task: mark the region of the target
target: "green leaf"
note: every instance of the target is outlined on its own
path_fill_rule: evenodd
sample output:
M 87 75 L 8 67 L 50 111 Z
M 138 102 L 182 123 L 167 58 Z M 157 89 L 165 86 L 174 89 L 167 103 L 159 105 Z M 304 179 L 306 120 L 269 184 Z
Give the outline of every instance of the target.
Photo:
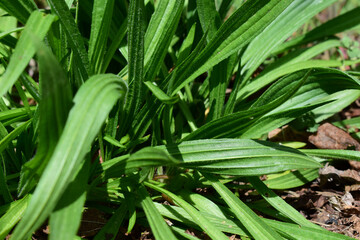
M 121 156 L 104 162 L 101 166 L 101 170 L 96 173 L 100 175 L 92 182 L 92 186 L 95 186 L 109 178 L 121 176 L 124 172 L 125 170 L 124 166 L 126 165 L 125 161 L 129 158 L 130 154 L 126 154 L 126 155 Z
M 108 135 L 107 135 L 102 138 L 111 144 L 120 148 L 126 148 L 126 146 L 122 144 L 114 138 Z
M 175 1 L 171 0 L 161 0 L 158 5 L 156 9 L 150 20 L 148 28 L 145 35 L 145 54 L 144 58 L 145 72 L 145 81 L 153 81 L 156 75 L 159 70 L 167 52 L 174 34 L 179 24 L 179 20 L 184 6 L 184 0 L 179 0 Z
M 184 85 L 191 81 L 204 72 L 238 51 L 264 30 L 286 7 L 290 5 L 293 0 L 279 0 L 269 1 L 255 0 L 253 1 L 247 1 L 235 12 L 231 16 L 219 29 L 216 34 L 204 49 L 194 61 L 191 67 L 178 78 L 172 90 L 173 94 L 177 93 Z
M 277 210 L 272 207 L 271 206 L 270 204 L 263 199 L 257 201 L 251 202 L 247 204 L 251 209 L 255 211 L 259 211 L 261 213 L 274 219 L 280 220 L 285 222 L 289 222 L 293 223 L 293 221 L 287 217 Z
M 283 173 L 270 175 L 266 176 L 269 178 L 263 182 L 271 189 L 288 189 L 298 187 L 304 185 L 309 182 L 313 181 L 315 179 L 319 176 L 318 171 L 318 169 L 305 169 L 307 170 L 287 171 Z
M 21 80 L 20 82 L 25 88 L 31 96 L 36 102 L 40 102 L 40 99 L 39 88 L 36 82 L 27 74 L 22 74 L 21 76 Z M 31 111 L 31 106 L 30 108 L 30 113 Z M 32 116 L 31 112 L 30 115 L 31 116 Z
M 29 41 L 29 39 L 35 37 L 40 40 L 44 39 L 44 38 L 56 16 L 50 15 L 44 15 L 42 12 L 34 11 L 31 15 L 27 22 L 24 30 L 20 38 L 12 55 L 8 66 L 5 73 L 0 79 L 0 85 L 2 86 L 0 90 L 0 96 L 4 95 L 18 79 L 24 70 L 35 53 L 36 49 L 32 41 Z
M 222 111 L 225 100 L 225 96 L 227 85 L 227 75 L 228 59 L 224 60 L 214 67 L 210 74 L 211 74 L 209 80 L 210 102 L 209 111 L 210 111 L 207 117 L 207 120 L 210 121 L 215 119 L 219 119 L 222 115 Z
M 223 218 L 210 214 L 206 212 L 201 212 L 202 216 L 207 218 L 211 223 L 219 229 L 224 232 L 230 233 L 237 234 L 241 236 L 250 237 L 251 235 L 243 225 L 239 221 L 235 222 L 229 218 Z M 198 226 L 196 221 L 183 209 L 177 206 L 165 205 L 158 203 L 154 203 L 157 209 L 164 217 L 169 218 L 196 229 L 201 230 Z
M 126 99 L 124 110 L 124 115 L 120 133 L 124 136 L 127 130 L 128 132 L 128 127 L 133 120 L 133 118 L 139 110 L 141 101 L 143 97 L 142 93 L 143 91 L 144 63 L 144 25 L 143 21 L 144 17 L 144 2 L 141 0 L 134 0 L 130 2 L 129 11 L 128 33 L 129 67 L 129 89 L 127 94 Z
M 171 239 L 175 240 L 177 239 L 172 232 L 169 227 L 156 208 L 147 191 L 143 185 L 140 185 L 137 192 L 138 192 L 140 200 L 140 203 L 145 213 L 150 226 L 153 233 L 156 239 L 163 240 Z
M 102 66 L 102 73 L 106 72 L 107 69 L 115 53 L 118 49 L 124 37 L 126 36 L 128 23 L 127 18 L 126 18 L 116 33 L 115 37 L 114 37 L 112 42 L 105 54 L 105 55 Z
M 158 99 L 154 97 L 150 99 L 136 116 L 135 120 L 132 125 L 132 129 L 134 130 L 135 134 L 134 139 L 139 138 L 145 134 L 147 130 L 150 125 L 152 120 L 157 113 L 158 115 L 163 107 L 161 103 Z M 193 60 L 203 48 L 206 41 L 206 33 L 201 39 L 195 48 L 188 57 L 184 61 L 179 64 L 179 66 L 173 70 L 164 81 L 168 86 L 168 93 L 172 87 L 173 83 L 177 78 L 178 74 L 180 74 L 184 71 L 191 66 Z
M 151 184 L 147 182 L 144 182 L 144 185 L 162 193 L 167 195 L 169 197 L 174 201 L 187 212 L 198 225 L 213 239 L 221 240 L 222 239 L 226 240 L 228 239 L 226 235 L 225 235 L 215 226 L 207 219 L 201 215 L 201 213 L 188 203 L 177 196 L 177 195 L 155 185 Z
M 15 47 L 17 43 L 17 39 L 10 35 L 5 35 L 7 36 L 2 37 L 0 40 L 1 43 L 11 48 L 15 48 Z
M 16 149 L 14 145 L 10 139 L 12 138 L 3 124 L 0 124 L 0 140 L 9 139 L 2 143 L 3 144 L 7 145 L 6 150 L 6 152 L 2 152 L 4 151 L 3 149 L 1 153 L 0 151 L 3 168 L 4 172 L 2 173 L 7 174 L 13 170 L 15 170 L 11 168 L 9 170 L 7 164 L 5 163 L 9 163 L 9 159 L 11 161 L 11 165 L 14 167 L 16 172 L 20 171 L 21 166 L 21 162 L 17 156 L 15 154 L 15 149 Z M 20 132 L 15 134 L 16 133 L 14 131 L 18 128 L 16 128 L 10 133 L 12 133 L 17 136 L 21 136 L 23 132 L 27 132 L 25 131 L 20 131 Z M 10 189 L 8 189 L 6 185 L 4 187 L 3 185 L 5 191 L 10 191 Z M 8 142 L 6 144 L 6 141 L 10 141 Z M 10 157 L 10 159 L 7 158 Z
M 283 78 L 285 79 L 280 80 L 252 105 L 250 109 L 227 115 L 221 118 L 212 121 L 204 125 L 184 138 L 184 140 L 212 138 L 220 138 L 239 137 L 244 129 L 249 126 L 259 118 L 285 102 L 294 95 L 307 79 L 310 73 L 298 72 Z M 277 93 L 275 97 L 273 93 Z
M 296 223 L 302 226 L 305 226 L 313 228 L 320 228 L 320 227 L 314 224 L 309 221 L 295 209 L 283 200 L 282 198 L 277 195 L 271 190 L 257 177 L 248 177 L 248 179 L 253 187 L 257 190 L 266 201 L 273 207 L 281 213 Z
M 206 140 L 188 141 L 177 144 L 155 147 L 160 149 L 165 150 L 174 158 L 182 161 L 181 166 L 200 170 L 208 172 L 231 175 L 252 176 L 259 176 L 265 174 L 273 173 L 293 169 L 319 168 L 321 166 L 318 162 L 297 150 L 269 142 L 244 139 L 218 139 L 214 140 Z
M 281 239 L 280 235 L 279 235 L 272 229 L 267 226 L 262 220 L 259 216 L 258 216 L 237 197 L 227 188 L 215 177 L 209 174 L 205 174 L 204 177 L 208 179 L 211 183 L 214 188 L 228 205 L 236 216 L 246 228 L 250 233 L 254 239 Z
M 102 67 L 107 45 L 108 37 L 110 30 L 112 16 L 114 5 L 114 0 L 95 0 L 93 6 L 92 18 L 91 31 L 89 43 L 89 58 L 92 70 L 92 73 L 96 74 L 101 72 Z
M 317 157 L 329 159 L 338 159 L 349 160 L 360 161 L 360 154 L 358 151 L 346 150 L 341 150 L 323 149 L 301 149 L 301 153 L 302 152 L 311 156 L 315 156 Z
M 310 47 L 306 48 L 300 48 L 293 51 L 289 53 L 277 60 L 273 63 L 268 65 L 261 73 L 261 74 L 265 74 L 277 68 L 291 65 L 292 64 L 299 62 L 303 62 L 311 59 L 317 56 L 327 50 L 341 46 L 341 42 L 337 39 L 330 39 L 323 42 L 318 43 Z
M 94 238 L 94 240 L 104 240 L 102 239 L 112 240 L 116 237 L 120 227 L 125 217 L 125 215 L 127 211 L 127 206 L 124 202 L 115 212 L 111 218 L 109 220 L 104 227 L 103 226 L 99 232 L 98 232 Z
M 333 125 L 348 131 L 350 133 L 354 133 L 356 129 L 360 127 L 360 117 L 354 117 L 352 118 L 343 120 L 335 122 L 332 122 Z
M 41 177 L 36 189 L 23 218 L 15 230 L 13 236 L 14 239 L 25 239 L 36 229 L 40 226 L 53 210 L 78 169 L 85 155 L 90 149 L 90 145 L 96 136 L 112 107 L 118 99 L 123 100 L 126 90 L 126 85 L 119 77 L 112 75 L 96 75 L 87 81 L 79 90 L 74 99 L 75 105 L 71 110 L 63 132 L 52 156 Z
M 22 102 L 23 102 L 23 104 L 28 113 L 29 116 L 31 116 L 31 112 L 29 103 L 27 97 L 26 97 L 24 89 L 22 87 L 19 82 L 15 82 L 15 84 L 14 85 Z
M 150 147 L 147 147 L 142 149 L 131 155 L 129 159 L 125 160 L 124 165 L 124 169 L 127 169 L 143 167 L 169 166 L 179 163 L 180 162 L 176 159 L 170 156 L 164 151 L 163 150 Z
M 17 18 L 21 23 L 25 24 L 30 16 L 30 15 L 34 10 L 38 10 L 34 2 L 33 1 L 23 0 L 5 0 L 0 2 L 0 8 L 4 9 L 6 11 L 11 15 Z
M 319 107 L 312 111 L 315 116 L 315 121 L 319 122 L 331 116 L 344 108 L 357 99 L 359 95 L 359 88 L 360 84 L 359 80 L 341 71 L 334 69 L 319 68 L 317 69 L 313 69 L 312 73 L 304 84 L 297 92 L 294 97 L 293 97 L 278 107 L 269 112 L 268 115 L 281 112 L 288 111 L 311 104 L 315 104 L 328 101 L 330 102 Z M 276 96 L 275 91 L 274 94 Z
M 330 67 L 339 67 L 348 65 L 355 64 L 360 61 L 360 60 L 354 61 L 349 61 L 327 60 L 307 60 L 309 61 L 298 62 L 283 66 L 282 66 L 271 71 L 260 75 L 244 87 L 238 92 L 237 97 L 238 101 L 245 99 L 257 91 L 269 84 L 273 82 L 280 77 L 290 73 L 305 69 L 319 68 Z
M 190 53 L 194 42 L 195 32 L 196 28 L 196 24 L 194 24 L 190 29 L 180 48 L 178 57 L 177 61 L 177 65 L 178 65 L 186 59 Z
M 3 200 L 2 202 L 4 203 L 8 203 L 13 201 L 13 199 L 9 190 L 9 188 L 6 177 L 6 173 L 4 170 L 3 165 L 4 161 L 2 155 L 0 155 L 2 162 L 0 165 L 0 196 L 1 196 Z M 2 126 L 0 126 L 1 128 L 5 128 Z
M 0 121 L 4 122 L 5 121 L 11 119 L 27 116 L 28 114 L 27 110 L 24 108 L 15 108 L 17 109 L 12 109 L 0 112 Z M 30 107 L 30 109 L 33 113 L 37 107 Z
M 176 235 L 177 233 L 177 235 L 189 240 L 198 240 L 200 239 L 196 237 L 191 235 L 192 234 L 188 233 L 187 229 L 177 227 L 173 225 L 172 224 L 171 228 Z
M 69 8 L 70 9 L 74 1 L 75 0 L 65 0 Z
M 137 217 L 135 205 L 135 200 L 133 191 L 129 191 L 129 189 L 128 188 L 126 192 L 124 192 L 125 201 L 128 209 L 129 214 L 129 218 L 127 230 L 127 233 L 131 233 L 131 232 L 134 227 L 135 226 Z M 130 185 L 129 188 L 131 188 Z
M 337 240 L 347 240 L 354 239 L 347 236 L 337 233 L 335 233 L 328 231 L 316 228 L 310 228 L 306 226 L 301 227 L 297 225 L 288 223 L 285 223 L 273 220 L 268 219 L 264 219 L 264 220 L 268 225 L 272 227 L 283 236 L 288 239 L 301 240 L 316 240 L 320 239 Z
M 86 198 L 87 190 L 87 184 L 89 176 L 90 162 L 84 162 L 76 176 L 76 177 L 68 186 L 63 195 L 59 201 L 54 212 L 50 216 L 50 220 L 49 222 L 51 231 L 49 240 L 64 239 L 74 239 L 75 237 L 81 222 L 81 218 Z
M 270 55 L 271 51 L 277 47 L 306 22 L 322 10 L 337 1 L 335 0 L 320 1 L 306 0 L 294 0 L 270 25 L 250 43 L 242 57 L 242 61 L 244 65 L 241 71 L 245 74 L 244 78 L 247 80 L 266 58 Z
M 9 143 L 17 137 L 29 126 L 32 121 L 32 119 L 31 119 L 26 122 L 21 124 L 21 125 L 16 128 L 5 137 L 0 140 L 0 154 L 6 149 Z
M 329 103 L 322 106 L 312 111 L 315 115 L 316 117 L 314 122 L 319 123 L 324 120 L 330 117 L 339 112 L 343 109 L 348 106 L 360 97 L 360 90 L 358 89 L 347 89 L 349 90 L 341 91 L 337 92 L 331 95 L 326 98 L 323 99 L 332 101 L 332 104 Z
M 8 209 L 6 213 L 0 218 L 0 239 L 4 239 L 11 230 L 22 217 L 25 211 L 30 199 L 30 195 L 26 195 L 21 199 L 11 203 L 8 205 Z
M 16 28 L 6 31 L 0 33 L 0 39 L 1 39 L 13 33 L 15 33 L 23 30 L 25 28 L 23 27 L 18 27 L 20 28 Z
M 232 6 L 235 7 L 234 4 L 235 0 L 222 0 L 220 6 L 218 7 L 218 11 L 222 20 L 224 20 L 229 11 Z
M 270 226 L 282 235 L 287 239 L 317 240 L 319 239 L 328 238 L 334 240 L 349 239 L 349 237 L 339 234 L 330 232 L 326 230 L 310 228 L 305 226 L 301 227 L 297 224 L 285 223 L 264 218 L 260 219 Z M 251 237 L 250 235 L 244 227 L 239 221 L 228 218 L 227 219 L 218 217 L 214 215 L 207 213 L 201 212 L 201 214 L 209 220 L 213 224 L 223 231 L 226 232 L 246 237 Z M 173 219 L 194 228 L 197 228 L 196 222 L 194 222 L 187 212 L 179 207 L 155 203 L 156 207 L 161 214 L 167 218 Z
M 197 208 L 199 211 L 211 214 L 215 216 L 223 218 L 227 218 L 225 214 L 223 213 L 221 208 L 216 204 L 207 198 L 202 195 L 195 193 L 192 192 L 188 190 L 183 189 L 180 193 L 181 197 L 182 197 L 187 201 L 193 204 L 193 206 Z
M 224 103 L 225 99 L 225 95 L 227 84 L 227 67 L 229 61 L 225 60 L 214 66 L 214 67 L 210 73 L 209 82 L 209 90 L 210 94 L 209 105 L 209 113 L 207 117 L 207 121 L 219 118 L 222 114 L 222 110 Z M 220 16 L 216 10 L 215 2 L 211 0 L 197 0 L 197 9 L 199 17 L 200 22 L 202 26 L 203 32 L 209 31 L 207 36 L 208 42 L 214 37 L 217 31 L 221 24 Z
M 160 88 L 151 82 L 149 81 L 144 82 L 144 83 L 149 89 L 156 97 L 157 98 L 162 102 L 166 104 L 168 104 L 172 105 L 176 103 L 179 99 L 177 96 L 173 97 L 170 97 L 163 92 Z
M 303 35 L 300 36 L 282 44 L 273 51 L 275 53 L 282 52 L 295 46 L 304 44 L 324 38 L 353 28 L 359 25 L 360 21 L 360 6 L 354 9 L 336 17 L 317 27 Z
M 216 10 L 215 2 L 212 0 L 196 0 L 196 5 L 199 18 L 203 31 L 204 32 L 209 31 L 207 37 L 209 43 L 214 36 L 215 36 L 217 31 L 221 24 L 220 16 Z
M 90 70 L 88 56 L 84 43 L 83 39 L 81 35 L 74 19 L 65 0 L 47 0 L 53 12 L 58 16 L 64 30 L 67 36 L 67 40 L 70 47 L 75 58 L 78 63 L 76 65 L 77 70 L 80 74 L 83 83 L 88 79 Z
M 249 126 L 244 129 L 239 138 L 247 139 L 252 138 L 256 138 L 277 128 L 281 127 L 304 114 L 324 105 L 329 102 L 320 103 L 307 105 L 307 106 L 291 109 L 286 110 L 272 114 L 262 117 Z
M 39 66 L 41 95 L 41 101 L 39 104 L 39 143 L 36 155 L 33 159 L 25 163 L 22 168 L 18 190 L 20 196 L 29 191 L 34 187 L 46 166 L 51 157 L 65 125 L 67 117 L 72 105 L 72 95 L 69 82 L 63 70 L 52 53 L 45 45 L 33 42 L 38 47 L 37 54 Z
M 296 93 L 299 88 L 304 84 L 312 72 L 308 70 L 306 71 L 299 71 L 291 74 L 279 80 L 274 84 L 269 87 L 251 106 L 250 108 L 253 108 L 260 107 L 267 104 L 269 102 L 271 102 L 280 97 L 284 95 L 286 95 L 287 92 L 291 91 L 295 93 Z M 292 95 L 288 95 L 288 99 L 285 100 L 285 101 L 289 99 Z

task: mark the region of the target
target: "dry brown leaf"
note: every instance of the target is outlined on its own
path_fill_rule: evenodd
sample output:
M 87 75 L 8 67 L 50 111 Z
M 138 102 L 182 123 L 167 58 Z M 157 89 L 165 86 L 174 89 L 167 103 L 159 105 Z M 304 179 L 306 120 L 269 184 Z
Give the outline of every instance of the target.
M 356 184 L 360 183 L 360 176 L 358 171 L 349 169 L 344 171 L 340 170 L 337 169 L 332 166 L 325 166 L 325 167 L 319 170 L 320 178 L 322 184 L 324 184 L 327 182 L 340 182 L 344 184 Z
M 310 136 L 309 137 L 309 142 L 310 142 L 317 147 L 323 149 L 348 149 L 353 148 L 356 150 L 360 150 L 360 144 L 346 132 L 340 129 L 329 123 L 323 123 L 318 129 L 317 133 Z

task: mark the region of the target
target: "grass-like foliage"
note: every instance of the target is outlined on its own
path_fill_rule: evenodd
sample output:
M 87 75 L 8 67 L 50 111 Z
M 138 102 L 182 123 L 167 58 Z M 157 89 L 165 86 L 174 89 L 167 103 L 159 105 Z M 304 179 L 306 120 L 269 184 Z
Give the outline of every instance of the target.
M 77 233 L 84 208 L 96 208 L 112 216 L 93 239 L 115 239 L 121 227 L 126 226 L 130 233 L 134 226 L 142 225 L 150 230 L 156 239 L 197 239 L 184 231 L 189 228 L 199 230 L 215 240 L 226 239 L 235 233 L 245 239 L 349 239 L 342 235 L 329 232 L 310 222 L 271 190 L 297 187 L 315 179 L 319 168 L 330 158 L 360 160 L 360 153 L 348 150 L 303 150 L 267 141 L 267 133 L 286 124 L 304 123 L 303 128 L 311 128 L 341 110 L 360 97 L 359 73 L 353 69 L 360 59 L 343 59 L 335 53 L 328 61 L 315 56 L 344 45 L 335 35 L 360 25 L 360 7 L 355 7 L 322 24 L 313 21 L 314 16 L 337 1 L 291 0 L 129 0 L 50 0 L 40 9 L 32 0 L 0 0 L 0 9 L 0 161 L 0 240 L 10 233 L 13 240 L 27 239 L 46 222 L 50 228 L 50 239 L 80 239 Z M 234 180 L 249 183 L 246 187 L 254 189 L 265 201 L 250 205 L 234 193 Z M 204 196 L 193 190 L 207 188 L 213 194 Z M 310 21 L 312 25 L 311 32 L 302 26 Z M 261 212 L 270 218 L 261 218 L 254 212 Z M 269 175 L 268 181 L 259 180 L 261 175 Z M 173 204 L 164 206 L 164 198 Z

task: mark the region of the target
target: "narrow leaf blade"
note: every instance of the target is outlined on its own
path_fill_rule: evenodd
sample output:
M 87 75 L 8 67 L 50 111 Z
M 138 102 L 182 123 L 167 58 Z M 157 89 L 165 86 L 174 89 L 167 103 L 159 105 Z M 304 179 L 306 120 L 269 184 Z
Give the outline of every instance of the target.
M 63 132 L 52 156 L 39 182 L 23 218 L 15 230 L 13 236 L 14 239 L 23 239 L 27 237 L 36 229 L 40 226 L 53 210 L 64 192 L 82 161 L 85 155 L 90 149 L 90 144 L 94 139 L 108 114 L 118 99 L 123 99 L 126 91 L 126 85 L 119 77 L 112 75 L 96 75 L 80 88 L 74 99 L 75 104 L 70 113 Z
M 0 79 L 0 85 L 2 86 L 0 90 L 0 96 L 3 96 L 18 79 L 35 53 L 36 49 L 31 40 L 30 42 L 28 38 L 33 38 L 34 35 L 38 40 L 43 40 L 50 27 L 56 16 L 50 15 L 45 15 L 41 12 L 35 11 L 31 15 L 26 24 L 26 26 L 17 44 L 8 66 L 5 73 Z

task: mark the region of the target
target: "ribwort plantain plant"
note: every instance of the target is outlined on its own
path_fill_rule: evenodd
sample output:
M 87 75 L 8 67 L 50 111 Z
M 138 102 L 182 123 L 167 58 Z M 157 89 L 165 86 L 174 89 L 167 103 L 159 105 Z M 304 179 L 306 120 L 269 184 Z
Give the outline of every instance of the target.
M 327 231 L 309 221 L 272 191 L 300 186 L 318 177 L 318 169 L 330 159 L 360 160 L 360 153 L 349 150 L 323 150 L 299 149 L 267 141 L 267 134 L 272 130 L 306 117 L 309 128 L 332 116 L 360 97 L 360 86 L 357 57 L 347 60 L 337 55 L 328 60 L 314 58 L 320 54 L 344 46 L 337 34 L 360 27 L 360 4 L 321 24 L 312 21 L 315 15 L 338 1 L 290 0 L 115 0 L 47 0 L 40 9 L 33 0 L 0 0 L 0 39 L 1 75 L 0 82 L 0 239 L 10 236 L 14 240 L 29 239 L 45 222 L 50 227 L 49 239 L 81 239 L 77 234 L 84 209 L 94 208 L 109 214 L 108 222 L 90 239 L 115 239 L 125 225 L 130 233 L 136 224 L 150 228 L 155 239 L 198 239 L 184 231 L 190 228 L 204 232 L 211 239 L 226 239 L 235 234 L 245 239 L 351 239 L 346 236 Z M 266 201 L 253 206 L 237 196 L 232 189 L 234 181 L 244 181 Z M 194 189 L 210 188 L 212 196 L 199 194 Z M 314 24 L 309 32 L 303 25 L 310 22 Z M 270 176 L 272 180 L 259 180 L 262 175 Z M 264 213 L 268 218 L 258 216 L 253 210 Z M 171 204 L 162 204 L 166 198 Z

